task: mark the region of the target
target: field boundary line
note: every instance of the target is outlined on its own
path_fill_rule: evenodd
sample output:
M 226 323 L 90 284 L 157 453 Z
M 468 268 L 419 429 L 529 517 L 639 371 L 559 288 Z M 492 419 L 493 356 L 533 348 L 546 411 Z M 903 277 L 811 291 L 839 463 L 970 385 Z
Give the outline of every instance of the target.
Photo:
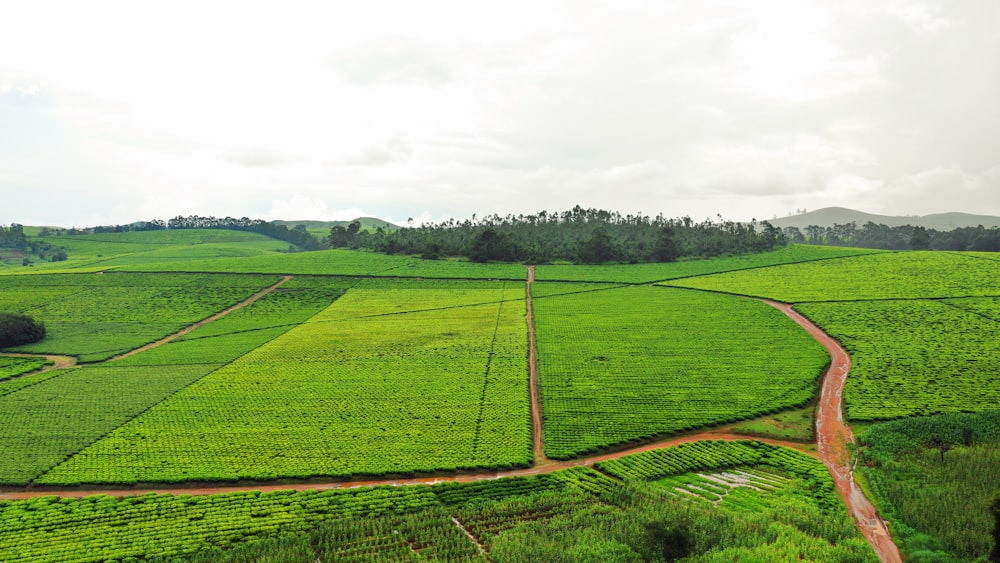
M 111 362 L 122 359 L 162 346 L 203 326 L 251 304 L 274 291 L 292 279 L 293 275 L 286 275 L 276 283 L 259 291 L 248 298 L 217 313 L 211 316 L 186 327 L 177 332 L 156 341 L 108 359 L 107 362 Z

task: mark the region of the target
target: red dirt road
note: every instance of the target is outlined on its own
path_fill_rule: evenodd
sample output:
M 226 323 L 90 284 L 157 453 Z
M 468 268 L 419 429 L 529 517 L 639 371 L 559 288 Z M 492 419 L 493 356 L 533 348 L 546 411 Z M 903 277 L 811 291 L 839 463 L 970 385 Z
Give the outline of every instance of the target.
M 529 389 L 531 404 L 533 455 L 536 466 L 547 465 L 552 462 L 546 456 L 544 451 L 543 430 L 540 389 L 538 381 L 537 351 L 532 296 L 532 285 L 535 279 L 535 265 L 527 266 L 526 297 L 526 321 L 528 332 L 528 338 L 529 352 L 528 356 L 529 368 Z
M 902 558 L 899 549 L 893 541 L 885 522 L 854 480 L 850 465 L 850 458 L 847 445 L 855 441 L 851 429 L 844 423 L 841 410 L 843 390 L 851 363 L 849 355 L 838 342 L 807 319 L 792 309 L 792 305 L 766 300 L 762 301 L 779 309 L 801 326 L 826 348 L 831 357 L 831 364 L 824 376 L 817 413 L 816 424 L 817 447 L 820 458 L 828 468 L 838 489 L 857 525 L 883 562 L 890 563 L 902 563 Z

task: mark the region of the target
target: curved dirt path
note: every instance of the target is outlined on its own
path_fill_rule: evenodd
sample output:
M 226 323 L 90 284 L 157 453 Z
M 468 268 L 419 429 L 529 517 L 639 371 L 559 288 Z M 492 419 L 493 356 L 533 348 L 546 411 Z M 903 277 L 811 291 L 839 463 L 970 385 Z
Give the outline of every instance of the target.
M 843 421 L 841 406 L 843 390 L 851 363 L 849 355 L 838 342 L 813 323 L 792 309 L 792 305 L 768 300 L 761 300 L 780 310 L 802 327 L 826 348 L 831 358 L 831 364 L 824 375 L 817 412 L 816 425 L 817 448 L 821 459 L 828 468 L 839 492 L 846 504 L 857 525 L 883 562 L 890 563 L 902 563 L 902 558 L 899 549 L 893 541 L 885 522 L 854 480 L 847 446 L 855 441 L 852 431 Z
M 207 318 L 190 325 L 175 333 L 156 341 L 122 354 L 113 357 L 106 361 L 113 361 L 123 359 L 166 344 L 203 326 L 249 305 L 277 289 L 282 285 L 291 280 L 294 276 L 286 275 L 280 281 L 256 293 L 245 300 Z
M 535 280 L 535 266 L 531 265 L 527 267 L 526 296 L 526 322 L 528 330 L 528 336 L 529 354 L 528 352 L 530 406 L 532 422 L 533 455 L 536 467 L 549 465 L 553 461 L 546 457 L 544 450 L 543 429 L 543 421 L 541 409 L 541 399 L 538 378 L 537 349 L 534 318 L 532 296 L 532 285 Z
M 70 368 L 77 366 L 78 358 L 71 356 L 67 356 L 43 354 L 17 353 L 0 353 L 0 356 L 26 358 L 44 358 L 54 363 L 34 371 L 21 374 L 8 378 L 8 381 L 29 375 L 42 373 L 53 370 Z

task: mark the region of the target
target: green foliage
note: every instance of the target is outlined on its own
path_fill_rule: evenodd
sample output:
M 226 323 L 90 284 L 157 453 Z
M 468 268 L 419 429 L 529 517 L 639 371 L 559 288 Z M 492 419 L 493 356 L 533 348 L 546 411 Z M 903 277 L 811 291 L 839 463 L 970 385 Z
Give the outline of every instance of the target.
M 390 474 L 527 465 L 531 460 L 529 407 L 526 372 L 523 285 L 500 282 L 405 281 L 373 280 L 361 283 L 323 311 L 162 402 L 48 473 L 40 482 L 59 484 L 83 482 L 115 483 L 294 478 Z
M 993 409 L 1000 403 L 1000 381 L 995 377 L 1000 368 L 1000 324 L 982 315 L 968 312 L 941 301 L 898 301 L 819 303 L 799 305 L 797 309 L 839 340 L 852 355 L 853 365 L 844 390 L 847 417 L 854 420 L 882 420 L 906 416 Z
M 1000 490 L 1000 410 L 975 414 L 960 413 L 908 419 L 873 425 L 858 437 L 862 447 L 863 472 L 876 496 L 877 505 L 891 524 L 901 549 L 912 560 L 965 561 L 986 557 L 997 544 L 991 537 L 993 526 L 990 503 Z M 952 447 L 942 459 L 939 450 L 930 443 L 936 439 Z
M 0 348 L 11 347 L 37 342 L 45 338 L 46 332 L 44 324 L 26 315 L 6 313 L 0 313 Z
M 1000 261 L 986 260 L 969 255 L 937 252 L 906 252 L 902 253 L 885 253 L 797 264 L 781 265 L 763 269 L 731 272 L 670 282 L 672 285 L 769 298 L 790 303 L 821 301 L 848 301 L 878 299 L 913 299 L 1000 296 Z
M 647 286 L 632 286 L 602 291 L 548 296 L 534 300 L 536 320 L 546 451 L 550 457 L 564 458 L 659 435 L 748 418 L 807 403 L 815 394 L 817 379 L 829 360 L 824 350 L 794 323 L 777 310 L 762 303 L 723 295 Z

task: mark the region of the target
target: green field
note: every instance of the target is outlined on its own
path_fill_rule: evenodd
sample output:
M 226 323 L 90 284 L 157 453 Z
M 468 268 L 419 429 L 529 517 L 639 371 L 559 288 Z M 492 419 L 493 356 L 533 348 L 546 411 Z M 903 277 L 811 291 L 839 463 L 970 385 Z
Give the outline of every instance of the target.
M 643 551 L 642 533 L 656 545 L 657 535 L 644 531 L 643 521 L 691 535 L 690 555 L 704 561 L 778 553 L 802 553 L 814 560 L 869 561 L 873 556 L 832 493 L 832 483 L 819 462 L 793 451 L 753 442 L 732 443 L 706 442 L 666 450 L 654 459 L 642 453 L 607 467 L 613 473 L 621 467 L 645 467 L 638 480 L 662 480 L 654 486 L 624 482 L 583 466 L 546 475 L 469 483 L 445 483 L 433 486 L 385 487 L 297 492 L 248 492 L 201 496 L 151 494 L 120 498 L 99 495 L 80 499 L 39 498 L 26 501 L 0 501 L 0 559 L 32 562 L 167 557 L 191 553 L 197 561 L 435 560 L 486 561 L 486 557 L 462 530 L 472 533 L 495 561 L 550 560 L 554 551 L 566 552 L 553 561 L 575 560 L 584 553 L 614 544 L 640 558 Z M 764 471 L 772 483 L 780 476 L 780 486 L 738 493 L 722 513 L 690 495 L 670 494 L 663 477 L 683 477 L 691 471 Z M 695 450 L 704 459 L 697 463 L 672 460 L 689 460 Z
M 669 285 L 767 298 L 789 303 L 824 301 L 842 301 L 1000 296 L 1000 262 L 962 254 L 938 252 L 906 252 L 902 253 L 885 253 L 770 267 L 766 269 L 738 271 L 666 282 Z
M 889 521 L 904 553 L 913 560 L 966 561 L 981 558 L 990 552 L 993 526 L 990 504 L 1000 493 L 1000 410 L 976 414 L 954 414 L 915 418 L 874 425 L 858 436 L 863 445 L 864 475 L 876 494 L 876 502 Z M 948 447 L 943 453 L 935 438 Z
M 790 264 L 883 252 L 875 250 L 805 245 L 790 245 L 781 249 L 768 252 L 700 260 L 687 260 L 669 263 L 621 264 L 613 265 L 541 265 L 536 268 L 536 279 L 542 281 L 649 283 L 728 271 L 751 270 L 781 264 Z
M 813 398 L 820 373 L 829 360 L 824 350 L 781 312 L 763 303 L 727 296 L 658 287 L 642 286 L 536 298 L 534 302 L 539 350 L 539 366 L 547 456 L 564 458 L 655 436 L 738 420 L 804 404 Z
M 28 314 L 46 325 L 46 338 L 40 342 L 14 347 L 9 351 L 74 355 L 86 362 L 100 361 L 157 340 L 238 303 L 279 280 L 276 276 L 175 274 L 171 275 L 116 274 L 55 274 L 28 276 L 0 276 L 0 311 Z
M 250 352 L 152 408 L 35 481 L 40 484 L 115 483 L 330 477 L 403 473 L 527 465 L 531 460 L 526 372 L 523 285 L 500 282 L 373 282 L 356 286 L 328 308 L 280 336 Z
M 346 250 L 288 252 L 288 244 L 249 233 L 213 229 L 50 237 L 68 248 L 68 262 L 0 267 L 0 311 L 28 314 L 46 324 L 47 338 L 15 350 L 78 357 L 85 366 L 44 372 L 46 359 L 0 357 L 0 485 L 9 490 L 285 482 L 442 477 L 551 464 L 533 455 L 524 265 L 422 259 Z M 564 460 L 738 421 L 728 431 L 810 443 L 818 378 L 830 359 L 824 349 L 782 312 L 749 296 L 786 301 L 844 344 L 853 361 L 844 394 L 846 419 L 864 422 L 858 456 L 870 486 L 909 556 L 973 561 L 991 547 L 980 513 L 999 492 L 995 446 L 986 436 L 992 417 L 961 419 L 979 438 L 969 445 L 952 422 L 930 431 L 922 420 L 953 420 L 1000 405 L 1000 259 L 985 253 L 895 252 L 794 245 L 774 252 L 678 263 L 592 266 L 538 265 L 532 290 L 546 457 Z M 305 492 L 154 495 L 0 501 L 0 561 L 174 560 L 175 555 L 200 561 L 429 560 L 484 561 L 666 560 L 682 536 L 689 561 L 779 560 L 868 561 L 874 556 L 851 522 L 822 462 L 791 449 L 745 441 L 693 443 L 530 477 L 465 483 Z M 203 320 L 282 280 L 293 275 L 265 297 L 156 348 L 112 359 Z M 938 464 L 939 450 L 927 447 L 927 432 L 951 436 L 955 445 Z M 912 418 L 939 413 L 958 418 Z M 900 437 L 916 427 L 921 438 Z

